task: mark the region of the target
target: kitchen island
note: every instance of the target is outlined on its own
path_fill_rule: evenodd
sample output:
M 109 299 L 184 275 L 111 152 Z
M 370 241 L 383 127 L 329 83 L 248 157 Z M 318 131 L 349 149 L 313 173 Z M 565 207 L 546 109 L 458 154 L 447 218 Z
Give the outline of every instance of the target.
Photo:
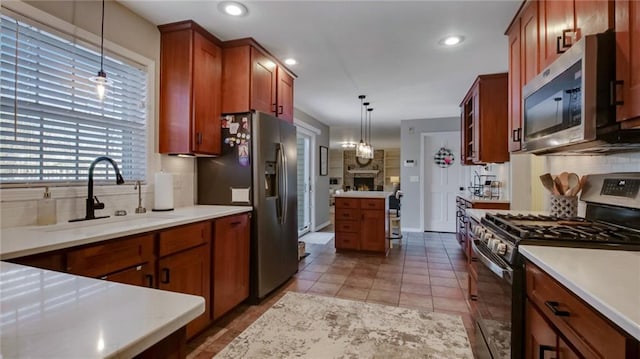
M 184 357 L 185 325 L 205 311 L 205 300 L 201 297 L 121 284 L 4 262 L 0 262 L 0 326 L 0 357 L 7 358 L 129 358 L 140 354 L 144 357 L 171 356 Z
M 387 254 L 389 249 L 389 230 L 388 197 L 394 193 L 379 191 L 349 191 L 335 195 L 335 246 L 337 251 L 348 250 L 354 250 Z

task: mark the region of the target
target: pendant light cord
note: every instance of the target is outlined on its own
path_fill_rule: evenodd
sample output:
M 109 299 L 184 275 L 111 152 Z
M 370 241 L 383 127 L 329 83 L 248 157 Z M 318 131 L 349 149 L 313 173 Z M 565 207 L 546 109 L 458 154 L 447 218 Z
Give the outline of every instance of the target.
M 103 48 L 104 40 L 104 22 L 105 4 L 105 0 L 102 0 L 102 6 L 101 27 L 101 43 L 100 48 L 101 52 L 100 65 L 100 71 L 103 72 L 104 47 Z

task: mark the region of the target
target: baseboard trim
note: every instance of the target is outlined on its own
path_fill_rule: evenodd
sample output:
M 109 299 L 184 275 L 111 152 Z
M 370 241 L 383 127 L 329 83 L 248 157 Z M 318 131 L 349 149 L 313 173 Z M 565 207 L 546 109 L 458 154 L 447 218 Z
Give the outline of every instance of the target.
M 326 221 L 328 222 L 325 222 L 315 227 L 314 231 L 318 231 L 330 225 L 331 225 L 331 221 Z

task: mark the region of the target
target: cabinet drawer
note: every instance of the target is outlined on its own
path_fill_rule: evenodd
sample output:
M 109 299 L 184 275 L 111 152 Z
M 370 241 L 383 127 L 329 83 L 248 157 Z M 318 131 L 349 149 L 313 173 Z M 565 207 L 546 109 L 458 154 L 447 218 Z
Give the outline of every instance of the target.
M 336 212 L 335 216 L 336 222 L 340 220 L 359 220 L 359 210 L 355 209 L 338 209 Z
M 354 198 L 335 198 L 335 204 L 336 208 L 348 208 L 355 209 L 359 207 L 359 200 Z
M 574 344 L 579 351 L 588 357 L 608 358 L 625 358 L 625 350 L 627 342 L 625 335 L 589 306 L 557 282 L 551 277 L 533 264 L 526 262 L 526 276 L 527 296 L 570 342 Z
M 336 232 L 335 243 L 335 247 L 339 249 L 355 249 L 355 250 L 359 249 L 359 235 L 360 234 L 356 233 Z
M 159 233 L 159 256 L 165 256 L 174 253 L 206 243 L 209 239 L 211 234 L 211 226 L 210 222 L 199 222 L 164 231 Z
M 351 232 L 355 233 L 360 231 L 360 224 L 358 221 L 342 220 L 341 220 L 336 222 L 335 228 L 336 232 Z
M 92 277 L 99 277 L 153 260 L 153 234 L 109 241 L 76 250 L 72 250 L 67 253 L 67 266 L 66 271 L 70 273 L 75 274 Z
M 385 201 L 384 199 L 362 199 L 360 203 L 360 208 L 363 209 L 384 209 Z

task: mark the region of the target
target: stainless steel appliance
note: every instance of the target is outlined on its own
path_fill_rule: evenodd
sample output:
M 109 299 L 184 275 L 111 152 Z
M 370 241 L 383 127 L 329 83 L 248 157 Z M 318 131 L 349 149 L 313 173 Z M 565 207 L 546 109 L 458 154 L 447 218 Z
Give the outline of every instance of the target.
M 523 89 L 523 135 L 516 130 L 512 135 L 516 141 L 521 135 L 523 151 L 534 153 L 568 152 L 573 153 L 593 153 L 621 151 L 640 151 L 640 129 L 622 130 L 616 121 L 615 113 L 617 101 L 616 90 L 618 84 L 615 80 L 615 33 L 610 32 L 601 34 L 584 36 L 541 73 L 530 81 Z
M 524 299 L 525 293 L 523 260 L 517 249 L 522 244 L 640 251 L 640 172 L 589 175 L 580 199 L 587 203 L 585 218 L 558 218 L 550 216 L 523 214 L 488 214 L 472 230 L 474 255 L 478 260 L 477 266 L 478 280 L 476 308 L 474 312 L 478 334 L 493 359 L 512 358 L 522 358 L 524 341 Z
M 251 232 L 251 285 L 250 296 L 253 301 L 258 301 L 289 279 L 298 270 L 298 255 L 296 173 L 296 128 L 290 124 L 264 113 L 254 112 L 224 116 L 222 123 L 222 155 L 214 158 L 198 158 L 197 168 L 198 204 L 235 205 L 250 205 L 254 207 Z

